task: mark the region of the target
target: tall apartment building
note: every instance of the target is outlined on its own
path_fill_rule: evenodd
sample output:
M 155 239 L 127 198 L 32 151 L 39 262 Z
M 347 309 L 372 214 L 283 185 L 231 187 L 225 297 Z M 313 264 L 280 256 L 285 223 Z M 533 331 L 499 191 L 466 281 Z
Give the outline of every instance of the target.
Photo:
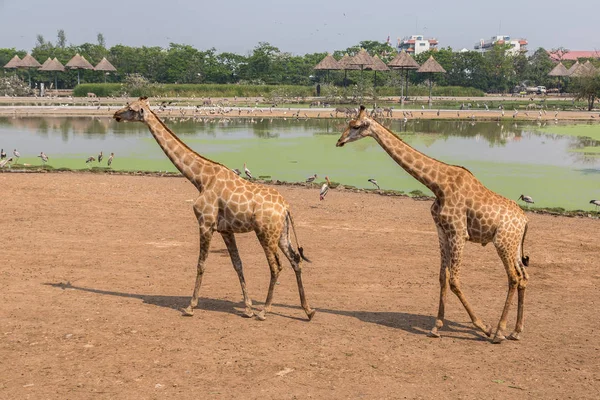
M 412 55 L 419 54 L 433 49 L 437 49 L 438 41 L 434 38 L 426 38 L 422 35 L 411 35 L 398 40 L 397 48 L 399 52 L 404 51 Z
M 493 36 L 488 40 L 481 39 L 479 42 L 475 44 L 474 49 L 482 51 L 487 51 L 494 47 L 497 44 L 508 44 L 510 47 L 507 52 L 514 55 L 527 51 L 526 46 L 528 43 L 526 39 L 522 38 L 512 40 L 510 36 L 502 35 Z

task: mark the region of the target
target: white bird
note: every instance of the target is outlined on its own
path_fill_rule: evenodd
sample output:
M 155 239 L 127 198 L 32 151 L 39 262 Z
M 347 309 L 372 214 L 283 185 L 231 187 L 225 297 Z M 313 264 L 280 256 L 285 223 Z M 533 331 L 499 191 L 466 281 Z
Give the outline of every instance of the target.
M 111 152 L 111 154 L 108 159 L 107 161 L 107 165 L 110 167 L 114 158 L 114 153 Z
M 245 162 L 244 164 L 244 170 L 245 174 L 249 179 L 253 179 L 251 172 L 247 167 Z
M 14 148 L 13 153 L 14 157 L 16 157 L 16 159 L 15 163 L 18 163 L 18 159 L 20 158 L 20 153 L 15 149 Z
M 235 174 L 239 176 L 241 175 L 241 171 L 237 168 L 231 170 L 235 173 Z
M 2 160 L 1 162 L 0 160 L 0 168 L 2 168 L 13 161 L 13 159 L 11 156 L 10 158 Z
M 368 181 L 375 185 L 378 188 L 376 189 L 380 189 L 380 188 L 377 181 L 373 178 L 369 178 L 371 179 L 368 179 Z
M 598 208 L 600 205 L 600 200 L 592 200 L 591 199 L 590 204 L 594 204 L 596 206 L 596 210 L 598 210 Z
M 40 157 L 44 164 L 48 162 L 49 157 L 42 151 L 38 157 Z
M 325 197 L 329 190 L 329 187 L 331 184 L 329 179 L 327 175 L 325 178 L 326 179 L 326 183 L 323 184 L 320 191 L 320 200 L 324 200 Z
M 526 203 L 530 203 L 533 204 L 534 202 L 534 200 L 529 196 L 521 194 L 518 200 L 522 200 Z
M 311 176 L 306 179 L 307 184 L 308 183 L 312 183 L 317 177 L 317 174 L 315 174 Z

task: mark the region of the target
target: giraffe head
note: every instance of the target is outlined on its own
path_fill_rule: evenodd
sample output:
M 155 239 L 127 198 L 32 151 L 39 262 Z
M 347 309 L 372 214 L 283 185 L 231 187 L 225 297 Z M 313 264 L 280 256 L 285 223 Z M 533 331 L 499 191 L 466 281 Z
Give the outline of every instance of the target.
M 113 117 L 117 122 L 126 121 L 137 121 L 144 122 L 146 115 L 149 111 L 150 107 L 147 97 L 140 97 L 138 100 L 128 104 L 123 108 L 119 110 L 114 113 Z
M 371 135 L 371 124 L 372 120 L 368 116 L 364 105 L 361 105 L 359 114 L 356 118 L 350 121 L 348 126 L 336 143 L 336 147 L 342 147 L 344 144 L 358 140 Z

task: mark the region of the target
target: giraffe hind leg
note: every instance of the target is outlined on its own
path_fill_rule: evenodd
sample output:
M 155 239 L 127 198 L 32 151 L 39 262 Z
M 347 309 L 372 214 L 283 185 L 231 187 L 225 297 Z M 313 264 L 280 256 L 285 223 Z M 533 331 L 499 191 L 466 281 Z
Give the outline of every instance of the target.
M 277 252 L 277 244 L 270 235 L 259 235 L 259 240 L 263 247 L 270 269 L 271 275 L 267 297 L 262 311 L 257 314 L 257 318 L 260 320 L 266 320 L 266 313 L 270 312 L 272 306 L 274 290 L 277 280 L 282 268 Z
M 516 250 L 502 246 L 497 246 L 497 251 L 505 267 L 508 279 L 508 291 L 504 307 L 497 328 L 495 335 L 493 339 L 493 343 L 500 343 L 506 339 L 504 332 L 506 328 L 508 312 L 515 292 L 521 280 L 521 270 L 517 270 L 515 265 L 516 261 L 514 257 Z M 521 313 L 520 318 L 522 324 L 522 309 L 524 298 L 524 286 L 523 289 L 519 291 L 519 305 L 518 309 Z M 515 337 L 518 338 L 518 332 Z M 517 327 L 519 323 L 517 322 Z
M 296 276 L 301 305 L 310 321 L 315 314 L 315 310 L 311 308 L 306 298 L 301 275 L 301 259 L 307 259 L 301 255 L 295 252 L 289 239 L 289 236 L 282 234 L 279 243 L 279 247 L 291 264 Z
M 244 277 L 243 272 L 243 268 L 242 263 L 236 243 L 234 234 L 230 232 L 220 232 L 223 238 L 226 245 L 232 261 L 233 266 L 238 276 L 240 282 L 242 293 L 243 298 L 245 306 L 245 310 L 243 316 L 250 318 L 255 315 L 252 309 L 252 301 L 248 294 Z

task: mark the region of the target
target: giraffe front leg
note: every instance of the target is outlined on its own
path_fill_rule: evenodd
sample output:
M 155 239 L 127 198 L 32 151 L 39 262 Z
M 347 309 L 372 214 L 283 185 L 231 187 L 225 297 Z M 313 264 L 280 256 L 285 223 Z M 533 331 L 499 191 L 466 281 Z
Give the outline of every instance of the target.
M 242 291 L 243 298 L 245 306 L 245 310 L 243 316 L 250 318 L 255 315 L 252 309 L 252 303 L 251 299 L 248 294 L 244 277 L 242 263 L 236 243 L 234 234 L 229 232 L 220 232 L 223 238 L 229 252 L 232 262 L 234 268 L 238 276 L 240 283 Z
M 197 275 L 193 292 L 189 306 L 181 310 L 184 316 L 193 316 L 193 309 L 197 306 L 198 302 L 199 292 L 201 285 L 205 267 L 205 262 L 207 258 L 209 250 L 211 238 L 212 238 L 212 229 L 208 229 L 202 226 L 200 228 L 200 250 L 197 268 Z

